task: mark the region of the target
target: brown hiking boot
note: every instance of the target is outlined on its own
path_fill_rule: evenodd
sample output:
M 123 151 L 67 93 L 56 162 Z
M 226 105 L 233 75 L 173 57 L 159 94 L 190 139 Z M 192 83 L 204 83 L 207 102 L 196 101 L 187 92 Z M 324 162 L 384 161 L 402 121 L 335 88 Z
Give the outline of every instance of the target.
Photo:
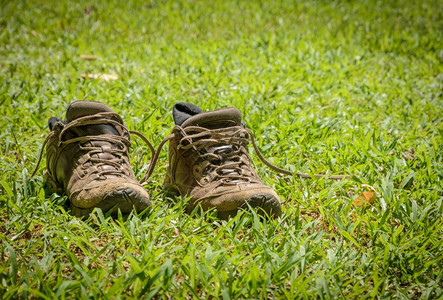
M 70 201 L 72 212 L 75 216 L 86 216 L 96 207 L 101 208 L 104 212 L 115 208 L 114 213 L 118 209 L 123 213 L 129 213 L 135 208 L 139 213 L 150 205 L 148 192 L 138 182 L 130 166 L 129 156 L 130 138 L 129 131 L 120 116 L 103 103 L 91 101 L 75 101 L 68 107 L 65 121 L 55 118 L 50 118 L 49 125 L 51 132 L 45 141 L 47 160 L 47 172 L 49 185 L 52 190 L 63 190 L 67 195 Z
M 188 211 L 192 211 L 196 206 L 200 205 L 204 211 L 214 208 L 218 211 L 218 215 L 221 219 L 225 219 L 236 214 L 238 210 L 250 206 L 259 209 L 259 213 L 275 217 L 281 215 L 281 207 L 279 198 L 273 189 L 263 184 L 252 166 L 248 152 L 248 145 L 251 132 L 243 125 L 240 111 L 235 108 L 228 108 L 207 112 L 203 112 L 200 108 L 188 103 L 179 103 L 174 106 L 173 111 L 174 120 L 176 125 L 170 137 L 166 138 L 170 141 L 169 152 L 169 165 L 165 182 L 166 188 L 184 196 L 192 196 L 189 204 Z

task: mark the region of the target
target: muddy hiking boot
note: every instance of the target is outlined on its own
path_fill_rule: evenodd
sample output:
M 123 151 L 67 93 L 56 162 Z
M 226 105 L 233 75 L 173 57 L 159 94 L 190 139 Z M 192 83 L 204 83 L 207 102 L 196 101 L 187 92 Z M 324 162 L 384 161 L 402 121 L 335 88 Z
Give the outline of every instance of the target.
M 165 182 L 166 189 L 177 191 L 181 195 L 187 195 L 192 196 L 190 210 L 199 204 L 204 211 L 215 207 L 220 218 L 224 219 L 236 214 L 239 209 L 249 206 L 259 209 L 259 213 L 264 213 L 270 216 L 278 216 L 282 213 L 279 198 L 273 189 L 263 184 L 252 166 L 248 151 L 249 134 L 244 128 L 240 111 L 235 108 L 229 108 L 206 112 L 201 111 L 198 107 L 187 104 L 177 104 L 173 109 L 173 116 L 176 125 L 182 127 L 174 130 L 174 138 L 170 140 L 169 149 L 169 165 Z
M 175 126 L 171 135 L 163 141 L 169 140 L 169 162 L 165 182 L 165 188 L 170 192 L 183 196 L 192 196 L 189 203 L 188 212 L 192 211 L 196 206 L 200 206 L 204 211 L 216 208 L 219 219 L 226 219 L 236 214 L 238 210 L 250 206 L 258 209 L 259 213 L 275 217 L 282 214 L 279 198 L 273 189 L 263 184 L 252 166 L 248 151 L 249 133 L 243 125 L 240 111 L 235 108 L 227 108 L 208 112 L 204 112 L 196 106 L 188 103 L 177 103 L 173 109 L 173 114 Z
M 130 134 L 121 117 L 110 108 L 103 103 L 91 101 L 77 101 L 70 104 L 67 110 L 65 121 L 55 118 L 49 118 L 49 127 L 51 131 L 42 147 L 46 146 L 47 177 L 50 189 L 54 191 L 64 191 L 69 199 L 73 215 L 78 216 L 87 216 L 95 207 L 100 208 L 105 212 L 112 209 L 115 214 L 118 208 L 122 213 L 130 213 L 134 208 L 138 213 L 150 206 L 149 195 L 136 179 L 129 161 Z

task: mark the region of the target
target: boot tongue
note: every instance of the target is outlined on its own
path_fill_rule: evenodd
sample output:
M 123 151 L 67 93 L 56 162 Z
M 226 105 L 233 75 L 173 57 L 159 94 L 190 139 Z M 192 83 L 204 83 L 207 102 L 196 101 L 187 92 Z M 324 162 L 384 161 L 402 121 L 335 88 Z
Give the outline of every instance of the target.
M 204 112 L 193 116 L 184 121 L 182 125 L 183 128 L 190 126 L 198 126 L 210 129 L 215 129 L 228 127 L 235 126 L 240 126 L 242 123 L 241 113 L 238 109 L 234 108 L 225 108 L 217 110 L 214 111 Z
M 66 115 L 66 119 L 67 123 L 82 117 L 93 115 L 104 112 L 115 112 L 105 104 L 99 102 L 82 100 L 74 102 L 68 107 Z M 90 125 L 80 126 L 73 128 L 73 130 L 77 136 L 90 136 L 103 134 L 107 134 L 120 135 L 114 125 L 103 123 L 105 124 Z
M 76 101 L 70 104 L 67 110 L 66 116 L 66 120 L 68 123 L 72 121 L 81 117 L 92 115 L 103 112 L 113 112 L 113 110 L 104 104 L 99 102 L 82 100 L 83 101 Z

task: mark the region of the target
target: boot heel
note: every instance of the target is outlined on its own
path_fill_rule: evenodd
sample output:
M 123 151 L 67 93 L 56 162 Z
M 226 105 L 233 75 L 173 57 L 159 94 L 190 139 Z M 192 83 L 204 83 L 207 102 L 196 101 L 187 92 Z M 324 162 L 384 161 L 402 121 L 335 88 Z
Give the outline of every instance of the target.
M 44 187 L 45 193 L 47 196 L 52 194 L 55 193 L 59 194 L 59 195 L 63 194 L 64 191 L 63 188 L 58 185 L 48 173 L 47 171 L 45 172 L 44 173 Z

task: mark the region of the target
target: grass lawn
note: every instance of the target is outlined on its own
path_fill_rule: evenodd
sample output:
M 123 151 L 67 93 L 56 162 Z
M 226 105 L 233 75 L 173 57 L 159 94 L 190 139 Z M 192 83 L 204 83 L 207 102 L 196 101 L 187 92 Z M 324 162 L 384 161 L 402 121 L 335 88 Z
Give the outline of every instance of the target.
M 32 298 L 220 298 L 227 299 L 358 298 L 441 299 L 443 295 L 442 187 L 443 171 L 443 49 L 442 45 L 443 15 L 442 1 L 153 1 L 16 1 L 0 2 L 0 295 L 1 299 Z M 48 130 L 47 119 L 52 116 L 63 118 L 69 102 L 78 99 L 103 101 L 123 117 L 129 128 L 142 132 L 156 146 L 173 129 L 172 108 L 176 102 L 192 102 L 207 111 L 232 105 L 240 109 L 249 128 L 254 132 L 263 155 L 280 168 L 312 174 L 353 174 L 353 178 L 336 181 L 328 179 L 304 179 L 278 174 L 266 167 L 251 149 L 257 171 L 265 183 L 273 187 L 281 197 L 284 213 L 280 219 L 261 221 L 252 210 L 223 223 L 209 214 L 185 215 L 186 198 L 167 198 L 161 185 L 167 164 L 167 148 L 163 151 L 148 189 L 154 206 L 146 212 L 111 218 L 96 210 L 87 221 L 72 216 L 65 195 L 44 195 L 44 160 L 34 178 L 29 178 Z M 133 137 L 131 162 L 139 179 L 149 166 L 148 149 L 139 138 Z M 83 78 L 81 74 L 110 74 L 112 78 Z M 364 197 L 376 191 L 370 202 Z

